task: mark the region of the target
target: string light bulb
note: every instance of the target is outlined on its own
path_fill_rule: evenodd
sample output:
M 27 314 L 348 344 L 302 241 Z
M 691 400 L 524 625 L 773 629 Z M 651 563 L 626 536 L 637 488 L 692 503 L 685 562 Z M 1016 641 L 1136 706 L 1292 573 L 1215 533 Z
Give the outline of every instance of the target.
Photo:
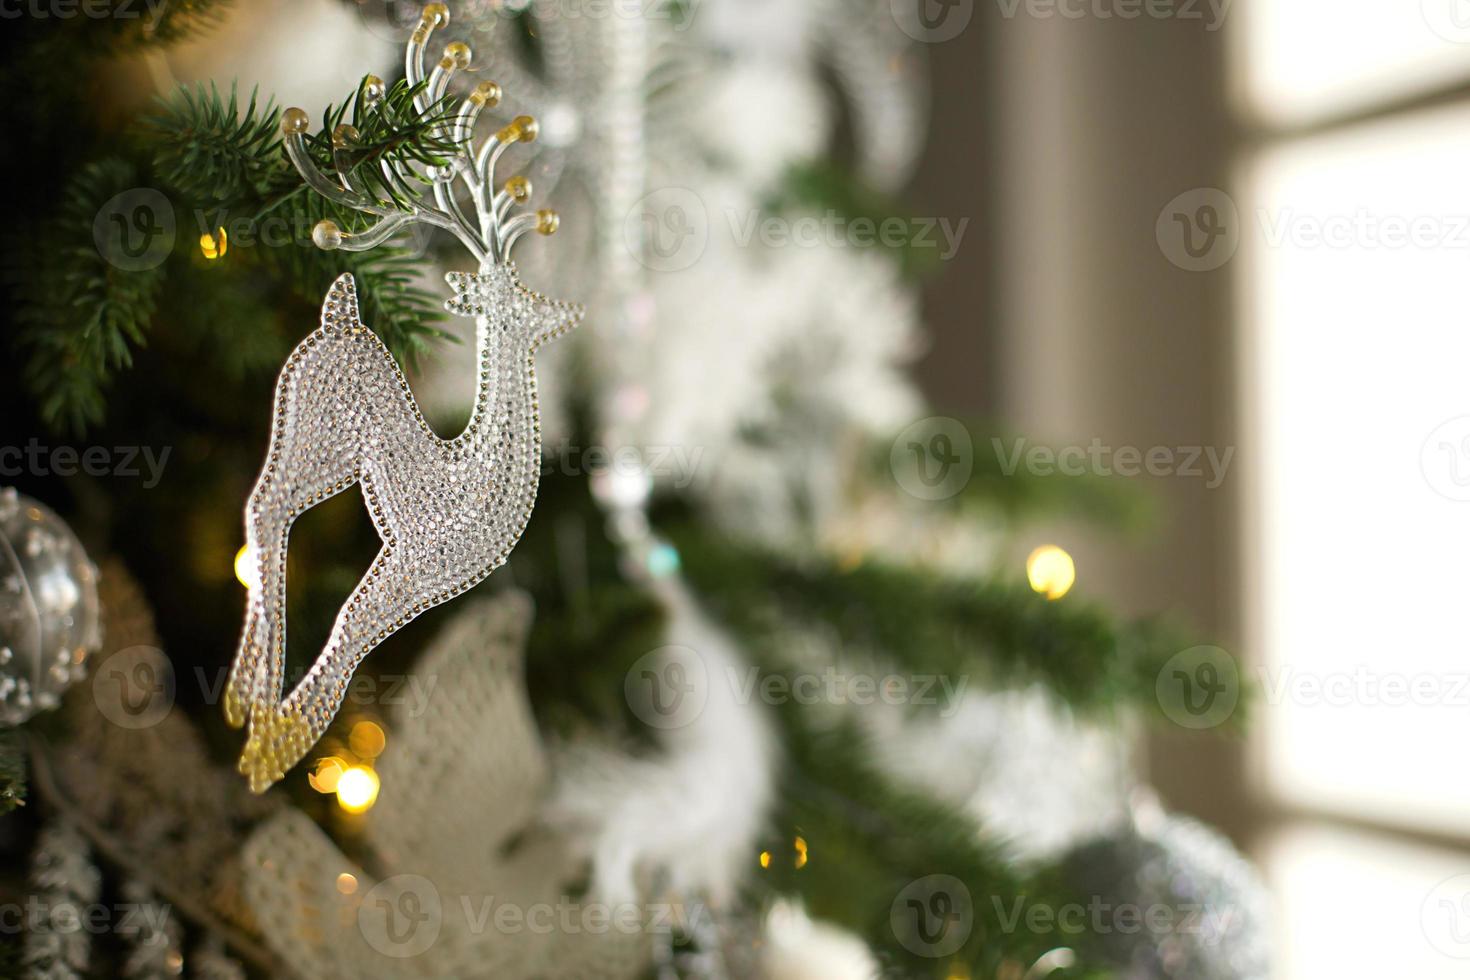
M 1067 594 L 1075 583 L 1076 571 L 1073 559 L 1064 549 L 1054 545 L 1044 545 L 1032 551 L 1026 562 L 1028 580 L 1033 590 L 1051 600 L 1057 600 Z
M 222 226 L 213 234 L 207 232 L 201 235 L 199 241 L 201 252 L 206 259 L 213 260 L 224 257 L 228 247 L 228 235 Z
M 336 793 L 339 806 L 350 813 L 363 813 L 375 804 L 380 788 L 380 780 L 375 771 L 365 766 L 352 766 L 342 773 L 336 784 Z
M 373 721 L 363 720 L 353 725 L 348 737 L 348 746 L 355 755 L 364 760 L 375 760 L 383 751 L 386 744 L 386 735 L 382 727 Z
M 308 775 L 308 782 L 317 792 L 326 795 L 335 794 L 341 778 L 349 766 L 344 760 L 335 756 L 318 760 L 315 771 Z
M 254 588 L 258 583 L 252 552 L 247 544 L 240 548 L 234 560 L 234 573 L 239 583 L 247 588 Z

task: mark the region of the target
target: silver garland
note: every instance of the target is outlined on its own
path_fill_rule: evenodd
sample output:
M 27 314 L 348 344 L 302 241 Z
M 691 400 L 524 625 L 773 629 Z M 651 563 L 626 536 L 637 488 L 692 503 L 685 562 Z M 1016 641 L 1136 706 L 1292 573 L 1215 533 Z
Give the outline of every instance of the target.
M 81 925 L 89 921 L 89 908 L 97 902 L 101 888 L 101 873 L 91 859 L 90 849 L 84 836 L 70 823 L 58 820 L 41 830 L 34 853 L 31 875 L 32 898 L 23 947 L 24 977 L 28 980 L 76 980 L 86 974 L 91 958 L 91 933 Z
M 122 967 L 122 977 L 126 980 L 168 980 L 182 975 L 184 963 L 182 948 L 182 929 L 169 905 L 159 902 L 150 887 L 136 879 L 130 879 L 122 885 L 122 895 L 131 907 L 133 927 L 126 933 L 129 949 Z

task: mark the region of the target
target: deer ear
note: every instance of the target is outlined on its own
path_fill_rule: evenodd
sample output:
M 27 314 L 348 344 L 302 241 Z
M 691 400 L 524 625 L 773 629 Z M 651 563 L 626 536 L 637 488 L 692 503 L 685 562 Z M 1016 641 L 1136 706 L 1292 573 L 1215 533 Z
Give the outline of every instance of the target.
M 359 323 L 354 277 L 349 273 L 344 273 L 336 279 L 330 288 L 324 300 L 321 314 L 323 326 L 336 326 Z

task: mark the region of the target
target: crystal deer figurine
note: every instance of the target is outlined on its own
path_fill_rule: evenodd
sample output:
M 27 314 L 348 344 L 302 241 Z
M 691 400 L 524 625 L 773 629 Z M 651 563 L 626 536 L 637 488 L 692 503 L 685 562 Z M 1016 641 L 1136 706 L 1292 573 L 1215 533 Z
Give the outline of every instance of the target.
M 317 224 L 312 239 L 321 248 L 357 251 L 380 244 L 417 221 L 452 232 L 478 260 L 478 272 L 447 274 L 455 293 L 446 308 L 475 320 L 479 387 L 465 432 L 449 440 L 430 430 L 394 358 L 361 320 L 352 277 L 344 274 L 332 285 L 322 307 L 321 322 L 292 352 L 278 380 L 267 460 L 246 505 L 248 600 L 243 632 L 224 696 L 225 717 L 234 727 L 249 726 L 239 766 L 254 791 L 263 792 L 308 753 L 338 711 L 354 670 L 372 649 L 419 614 L 473 587 L 506 561 L 527 523 L 537 490 L 541 452 L 534 358 L 539 346 L 577 325 L 581 309 L 549 300 L 522 287 L 509 253 L 528 230 L 550 235 L 559 221 L 553 211 L 511 214 L 532 192 L 526 179 L 514 176 L 496 191 L 495 169 L 507 147 L 536 138 L 536 120 L 520 115 L 475 147 L 472 133 L 481 110 L 499 103 L 499 86 L 483 81 L 439 126 L 455 148 L 451 164 L 429 168 L 419 184 L 429 189 L 404 206 L 380 202 L 353 185 L 340 162 L 334 179 L 315 166 L 306 141 L 308 118 L 299 108 L 285 111 L 282 124 L 286 153 L 309 185 L 329 200 L 378 218 L 367 230 L 350 235 L 328 220 Z M 285 696 L 286 562 L 290 525 L 305 510 L 359 483 L 383 547 L 338 613 L 324 648 L 298 684 Z M 452 77 L 469 66 L 469 47 L 451 42 L 413 102 L 420 115 L 441 104 Z M 407 45 L 406 72 L 410 86 L 422 83 L 428 37 L 449 20 L 445 6 L 430 3 Z M 384 176 L 407 193 L 410 175 L 385 161 Z M 385 95 L 382 82 L 369 76 L 362 94 L 369 104 Z M 356 131 L 339 126 L 332 140 L 338 152 L 350 145 Z M 459 193 L 467 197 L 473 220 L 461 206 Z

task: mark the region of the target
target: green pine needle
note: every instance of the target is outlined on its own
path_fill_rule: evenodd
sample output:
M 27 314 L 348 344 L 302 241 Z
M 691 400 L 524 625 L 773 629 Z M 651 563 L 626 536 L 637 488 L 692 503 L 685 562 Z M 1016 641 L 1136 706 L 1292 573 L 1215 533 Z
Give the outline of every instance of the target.
M 279 110 L 270 102 L 259 108 L 254 90 L 242 114 L 233 84 L 226 102 L 212 83 L 207 87 L 202 83 L 194 87 L 181 86 L 169 100 L 161 97 L 159 111 L 143 121 L 142 132 L 153 148 L 153 162 L 159 176 L 185 197 L 198 202 L 238 202 L 264 197 L 288 177 L 279 144 Z
M 131 366 L 133 349 L 144 345 L 163 282 L 162 266 L 130 272 L 105 259 L 93 236 L 93 226 L 104 205 L 114 196 L 140 186 L 138 171 L 125 160 L 110 158 L 86 166 L 67 184 L 61 212 L 53 222 L 9 243 L 7 271 L 17 297 L 18 345 L 28 358 L 27 382 L 48 424 L 78 433 L 105 415 L 105 389 L 117 372 Z
M 820 556 L 798 563 L 787 556 L 713 532 L 706 524 L 690 523 L 667 529 L 681 554 L 682 568 L 712 608 L 756 649 L 778 658 L 778 638 L 794 623 L 829 623 L 846 646 L 880 653 L 899 667 L 971 680 L 987 686 L 1018 687 L 1040 682 L 1073 708 L 1104 712 L 1128 705 L 1156 708 L 1157 675 L 1171 656 L 1190 646 L 1171 626 L 1156 621 L 1120 622 L 1100 608 L 1072 594 L 1056 602 L 1033 592 L 1024 580 L 956 578 L 931 570 L 866 561 L 850 569 Z M 770 665 L 779 670 L 789 665 L 774 659 Z
M 14 731 L 0 733 L 0 814 L 7 813 L 24 804 L 26 793 L 26 766 L 24 750 L 19 737 Z
M 1053 885 L 1053 876 L 1018 863 L 1000 844 L 986 839 L 972 817 L 926 793 L 900 785 L 873 763 L 878 751 L 856 722 L 820 723 L 823 713 L 791 703 L 775 712 L 788 755 L 773 823 L 777 834 L 768 842 L 769 866 L 756 873 L 758 890 L 800 897 L 812 916 L 860 934 L 879 959 L 883 977 L 921 978 L 1020 976 L 1033 962 L 1068 939 L 1054 931 L 1032 932 L 1014 910 L 1039 906 L 1055 908 L 1085 899 Z M 972 914 L 971 926 L 955 950 L 946 953 L 939 929 L 927 937 L 909 930 L 914 912 L 907 899 L 921 900 L 915 883 L 941 875 L 959 880 L 964 890 L 947 883 L 941 888 L 948 912 Z M 1080 963 L 1053 978 L 1099 977 L 1104 973 L 1091 964 Z M 805 847 L 804 860 L 794 861 L 792 842 L 799 835 Z

